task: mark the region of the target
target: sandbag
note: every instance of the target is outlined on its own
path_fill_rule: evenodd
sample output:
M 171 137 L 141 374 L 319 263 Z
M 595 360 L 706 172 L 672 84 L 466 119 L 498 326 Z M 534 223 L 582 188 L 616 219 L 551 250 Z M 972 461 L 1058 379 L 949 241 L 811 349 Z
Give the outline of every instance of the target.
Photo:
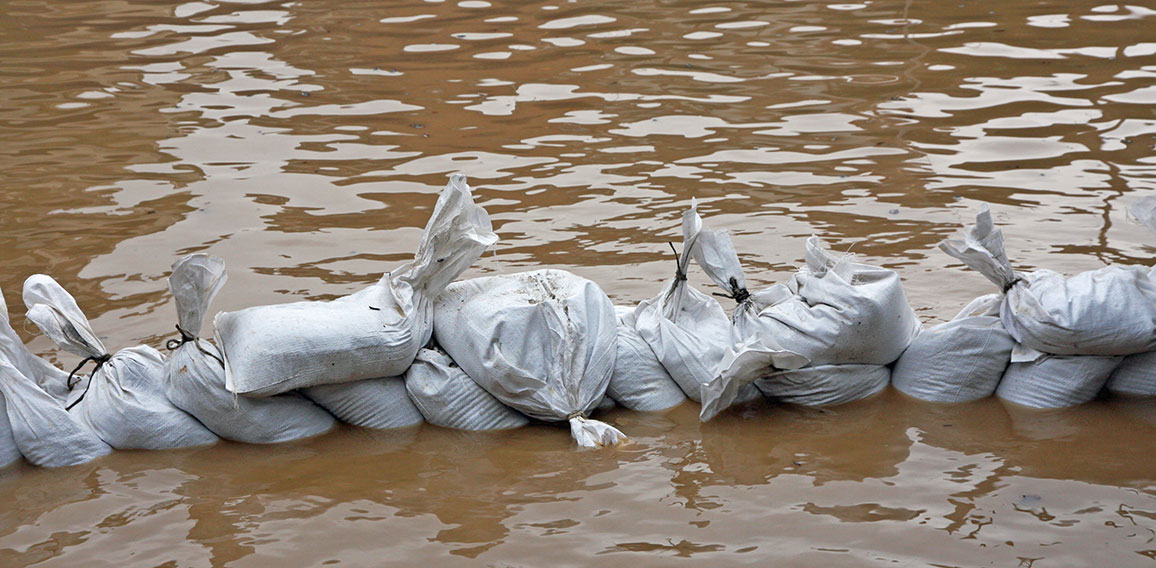
M 811 406 L 833 406 L 867 398 L 884 390 L 889 385 L 891 370 L 885 365 L 843 364 L 810 366 L 794 370 L 777 371 L 755 381 L 755 386 L 767 397 L 783 402 Z
M 336 420 L 326 411 L 294 392 L 263 398 L 239 397 L 226 391 L 223 358 L 215 345 L 199 336 L 204 317 L 213 299 L 227 280 L 224 261 L 218 257 L 198 253 L 186 256 L 174 263 L 169 284 L 177 309 L 181 339 L 169 341 L 170 353 L 165 362 L 164 373 L 165 394 L 174 405 L 192 415 L 219 436 L 234 441 L 259 444 L 279 443 L 316 436 L 329 431 L 336 425 Z
M 390 429 L 410 427 L 424 422 L 422 414 L 410 399 L 406 391 L 404 376 L 361 380 L 347 383 L 320 385 L 299 390 L 303 395 L 344 422 L 359 427 L 374 429 Z
M 445 353 L 438 349 L 422 349 L 405 376 L 405 387 L 412 401 L 427 421 L 438 426 L 463 430 L 501 430 L 522 427 L 530 422 L 526 416 L 503 404 L 476 383 Z
M 1127 356 L 1114 371 L 1105 386 L 1108 391 L 1113 394 L 1132 397 L 1156 397 L 1156 352 L 1148 352 Z
M 0 293 L 0 464 L 9 465 L 24 455 L 32 465 L 44 467 L 62 467 L 85 463 L 112 452 L 111 448 L 64 409 L 65 392 L 56 397 L 48 393 L 42 382 L 67 387 L 67 375 L 59 378 L 59 370 L 30 353 L 11 326 L 7 305 Z
M 1050 355 L 1028 362 L 1014 362 L 1009 365 L 996 391 L 996 395 L 1003 400 L 1024 406 L 1036 408 L 1061 408 L 1085 403 L 1095 398 L 1123 358 L 1118 356 L 1064 355 Z
M 473 279 L 452 284 L 437 298 L 434 312 L 436 341 L 471 379 L 503 403 L 531 417 L 546 421 L 568 421 L 575 441 L 582 447 L 613 445 L 626 438 L 621 432 L 602 422 L 585 418 L 602 400 L 614 369 L 616 354 L 616 321 L 611 301 L 595 283 L 559 269 L 536 271 Z
M 664 284 L 662 291 L 655 297 L 641 302 L 634 311 L 635 329 L 651 349 L 667 372 L 690 400 L 701 401 L 701 387 L 715 378 L 719 371 L 719 366 L 736 339 L 729 318 L 716 300 L 692 287 L 686 280 L 687 269 L 704 230 L 702 221 L 697 211 L 697 202 L 693 200 L 682 218 L 683 254 L 676 258 L 676 275 Z M 744 384 L 736 395 L 738 403 L 759 398 L 758 390 Z
M 663 366 L 649 345 L 637 331 L 633 307 L 616 306 L 615 310 L 618 320 L 616 341 L 617 345 L 614 371 L 607 388 L 607 396 L 628 409 L 638 411 L 664 411 L 685 402 L 687 397 Z
M 1156 285 L 1147 268 L 1138 266 L 1110 266 L 1068 277 L 1048 270 L 1020 273 L 1013 269 L 1006 255 L 1002 233 L 994 228 L 988 206 L 984 203 L 978 212 L 975 225 L 966 228 L 959 237 L 942 241 L 939 246 L 946 253 L 960 260 L 998 286 L 1004 295 L 1000 316 L 1006 330 L 1018 343 L 1035 352 L 1035 359 L 1048 354 L 1071 355 L 1126 355 L 1156 350 Z
M 86 426 L 93 431 L 106 443 L 116 449 L 165 449 L 206 445 L 216 442 L 217 436 L 191 416 L 173 405 L 164 394 L 164 362 L 162 354 L 145 345 L 124 349 L 112 356 L 92 331 L 85 315 L 77 307 L 74 299 L 49 276 L 37 274 L 25 280 L 23 295 L 30 320 L 60 347 L 76 355 L 95 362 L 96 366 L 85 389 L 68 409 Z
M 992 294 L 975 299 L 951 320 L 921 331 L 893 367 L 891 379 L 896 389 L 916 398 L 932 402 L 953 403 L 967 402 L 991 396 L 995 391 L 1005 370 L 1010 362 L 1015 341 L 1004 328 L 999 316 L 1002 294 Z
M 464 176 L 454 175 L 440 195 L 420 241 L 413 262 L 383 276 L 378 283 L 353 294 L 330 302 L 309 301 L 256 307 L 216 315 L 216 343 L 225 354 L 226 386 L 231 392 L 249 396 L 266 396 L 306 387 L 402 375 L 431 336 L 432 300 L 496 240 L 486 211 L 474 203 Z

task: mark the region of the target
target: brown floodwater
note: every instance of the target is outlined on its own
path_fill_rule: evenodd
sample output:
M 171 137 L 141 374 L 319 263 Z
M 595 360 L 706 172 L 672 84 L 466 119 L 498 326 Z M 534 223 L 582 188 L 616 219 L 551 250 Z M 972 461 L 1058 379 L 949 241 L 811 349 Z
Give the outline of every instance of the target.
M 1112 263 L 1153 264 L 1156 239 L 1126 217 L 1125 204 L 1156 188 L 1156 11 L 1150 5 L 1048 0 L 698 2 L 694 1 L 281 1 L 9 0 L 0 8 L 0 280 L 16 326 L 36 350 L 69 367 L 77 362 L 24 325 L 20 283 L 32 272 L 50 273 L 74 294 L 110 347 L 163 343 L 176 321 L 164 278 L 177 256 L 201 250 L 226 258 L 230 280 L 213 309 L 335 297 L 365 286 L 410 256 L 437 193 L 451 172 L 466 172 L 502 240 L 464 276 L 557 266 L 594 279 L 620 304 L 647 299 L 673 270 L 666 242 L 679 239 L 679 215 L 695 196 L 709 225 L 730 229 L 754 286 L 780 281 L 799 263 L 809 234 L 901 272 L 912 304 L 928 323 L 945 320 L 992 285 L 934 248 L 985 202 L 991 203 L 1015 266 L 1073 273 Z M 752 564 L 786 566 L 1150 566 L 1156 563 L 1156 402 L 1103 400 L 1065 411 L 1030 412 L 991 400 L 953 407 L 921 403 L 891 391 L 869 400 L 824 410 L 756 403 L 700 425 L 693 403 L 660 415 L 614 410 L 605 416 L 633 439 L 616 450 L 576 451 L 566 429 L 540 425 L 503 433 L 462 433 L 430 426 L 383 433 L 347 427 L 307 442 L 264 447 L 228 443 L 187 451 L 117 453 L 85 466 L 53 471 L 18 465 L 0 472 L 0 566 L 583 565 Z

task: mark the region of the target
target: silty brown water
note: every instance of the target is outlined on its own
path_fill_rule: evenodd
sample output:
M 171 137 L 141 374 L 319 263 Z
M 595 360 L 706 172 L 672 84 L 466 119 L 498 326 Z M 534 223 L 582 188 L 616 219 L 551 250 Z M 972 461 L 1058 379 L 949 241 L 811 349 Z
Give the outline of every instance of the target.
M 801 260 L 803 239 L 813 233 L 903 274 L 911 302 L 928 322 L 943 320 L 991 285 L 933 248 L 984 201 L 992 203 L 1016 267 L 1075 272 L 1111 263 L 1152 264 L 1154 238 L 1125 219 L 1123 204 L 1155 187 L 1156 12 L 1147 6 L 1084 2 L 489 2 L 124 2 L 8 2 L 0 7 L 0 227 L 0 282 L 20 328 L 19 285 L 31 272 L 51 273 L 72 291 L 110 347 L 163 343 L 176 319 L 163 279 L 178 255 L 201 250 L 226 258 L 231 280 L 213 309 L 343 295 L 407 260 L 447 173 L 466 172 L 503 241 L 465 276 L 558 266 L 596 280 L 620 304 L 651 297 L 673 268 L 665 242 L 678 239 L 678 217 L 694 195 L 711 225 L 730 229 L 754 286 L 783 280 Z M 607 418 L 634 439 L 617 451 L 575 452 L 566 430 L 542 425 L 499 434 L 467 434 L 431 427 L 385 433 L 346 428 L 304 443 L 265 447 L 232 444 L 174 452 L 121 452 L 84 467 L 54 471 L 20 465 L 0 473 L 0 565 L 141 565 L 598 565 L 700 563 L 811 566 L 1146 566 L 1156 554 L 1156 404 L 1108 399 L 1061 412 L 1029 412 L 991 400 L 947 408 L 888 394 L 825 411 L 759 404 L 699 425 L 694 404 L 658 416 L 614 410 Z M 55 354 L 47 340 L 22 331 L 37 352 Z

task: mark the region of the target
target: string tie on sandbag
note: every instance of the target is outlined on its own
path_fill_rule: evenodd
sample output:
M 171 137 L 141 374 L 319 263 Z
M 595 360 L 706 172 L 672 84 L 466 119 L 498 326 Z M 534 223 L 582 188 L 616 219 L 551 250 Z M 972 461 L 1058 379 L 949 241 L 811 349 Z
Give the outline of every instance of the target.
M 745 288 L 739 286 L 736 277 L 730 277 L 729 282 L 731 289 L 731 293 L 712 293 L 716 296 L 728 298 L 733 300 L 737 303 L 742 304 L 750 298 L 750 292 Z
M 200 344 L 197 337 L 184 330 L 179 324 L 175 326 L 182 338 L 178 339 L 171 339 L 166 342 L 165 346 L 168 351 L 173 351 L 186 343 L 192 342 L 201 353 L 217 361 L 224 368 L 224 363 L 221 358 L 205 350 Z
M 676 264 L 675 281 L 686 281 L 687 277 L 686 273 L 682 269 L 681 258 L 678 252 L 673 243 L 668 241 L 668 244 L 674 253 Z
M 1015 278 L 1005 285 L 1002 292 L 1005 294 L 1011 290 L 1015 285 L 1020 283 L 1024 281 L 1023 277 L 1017 277 Z
M 571 413 L 567 417 L 567 421 L 572 420 L 576 418 L 580 418 L 584 419 L 587 417 L 583 411 L 576 411 Z
M 95 374 L 105 363 L 111 359 L 111 354 L 106 353 L 99 356 L 89 356 L 84 358 L 69 375 L 66 383 L 70 390 L 77 384 L 73 380 L 78 372 L 82 369 L 84 365 L 90 361 L 94 361 L 96 364 L 89 376 L 89 382 L 84 391 L 74 402 L 66 407 L 66 411 L 71 409 L 83 400 L 91 386 Z

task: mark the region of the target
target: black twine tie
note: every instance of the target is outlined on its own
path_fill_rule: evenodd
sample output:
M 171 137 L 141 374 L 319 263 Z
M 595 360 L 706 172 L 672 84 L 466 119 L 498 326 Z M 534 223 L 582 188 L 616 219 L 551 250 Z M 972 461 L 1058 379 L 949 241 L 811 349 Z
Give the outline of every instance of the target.
M 713 295 L 728 298 L 733 300 L 737 303 L 742 304 L 750 298 L 750 294 L 747 289 L 739 286 L 736 277 L 730 277 L 729 282 L 731 289 L 731 294 L 714 292 Z
M 85 357 L 69 375 L 67 381 L 68 388 L 71 390 L 75 385 L 73 380 L 78 372 L 82 369 L 84 365 L 90 361 L 94 361 L 96 364 L 89 376 L 89 381 L 83 393 L 71 404 L 66 407 L 66 411 L 71 409 L 83 400 L 91 386 L 95 374 L 105 363 L 111 359 L 111 355 L 107 353 L 99 356 L 93 356 Z
M 166 342 L 165 346 L 167 350 L 174 351 L 186 343 L 192 342 L 201 353 L 215 360 L 224 368 L 224 363 L 221 358 L 205 350 L 200 344 L 197 337 L 186 331 L 179 325 L 179 324 L 175 327 L 181 335 L 181 339 L 171 339 Z

